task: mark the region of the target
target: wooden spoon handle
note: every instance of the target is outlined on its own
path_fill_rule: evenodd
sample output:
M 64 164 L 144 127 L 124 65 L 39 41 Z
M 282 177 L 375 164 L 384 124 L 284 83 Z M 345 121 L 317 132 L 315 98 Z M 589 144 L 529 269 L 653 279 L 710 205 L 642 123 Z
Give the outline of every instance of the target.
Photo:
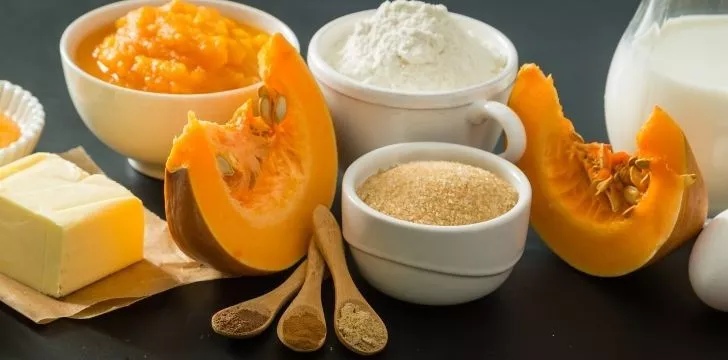
M 320 303 L 321 286 L 324 275 L 325 267 L 325 263 L 319 250 L 313 235 L 312 237 L 309 246 L 307 258 L 307 271 L 305 281 L 301 290 L 300 291 L 300 296 L 310 297 L 308 299 L 313 299 L 318 298 Z
M 308 262 L 306 276 L 303 286 L 297 295 L 279 319 L 277 326 L 277 335 L 280 341 L 287 347 L 297 352 L 311 352 L 319 349 L 324 344 L 326 337 L 326 322 L 323 310 L 321 298 L 321 284 L 325 268 L 325 264 L 318 250 L 318 246 L 312 237 L 309 245 L 307 259 Z M 304 314 L 315 316 L 323 327 L 323 331 L 309 329 L 308 335 L 296 334 L 295 326 L 302 327 L 306 327 L 311 325 L 303 321 L 301 317 Z M 302 342 L 300 341 L 302 337 L 307 337 L 309 340 Z M 286 335 L 287 329 L 293 333 Z M 315 344 L 310 344 L 315 340 L 319 342 Z M 321 336 L 320 340 L 316 336 Z
M 292 298 L 302 286 L 305 279 L 308 260 L 306 258 L 296 269 L 283 283 L 273 290 L 266 294 L 258 298 L 262 304 L 269 306 L 271 310 L 276 311 L 286 302 Z
M 329 209 L 319 204 L 314 211 L 313 219 L 316 237 L 315 238 L 319 249 L 329 267 L 334 283 L 337 302 L 344 297 L 340 295 L 355 296 L 361 296 L 352 279 L 347 268 L 342 238 L 338 223 Z

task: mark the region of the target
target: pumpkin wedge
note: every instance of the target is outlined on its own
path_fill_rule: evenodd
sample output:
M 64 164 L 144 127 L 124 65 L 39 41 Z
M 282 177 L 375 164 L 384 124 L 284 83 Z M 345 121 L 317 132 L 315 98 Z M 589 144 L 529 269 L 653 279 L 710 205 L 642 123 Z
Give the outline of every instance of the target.
M 283 270 L 293 265 L 305 255 L 312 232 L 311 214 L 318 204 L 330 206 L 333 200 L 337 178 L 337 157 L 334 129 L 323 95 L 300 55 L 280 34 L 274 34 L 261 49 L 258 60 L 263 84 L 256 99 L 250 99 L 239 108 L 228 123 L 220 124 L 199 120 L 191 113 L 182 134 L 176 138 L 166 165 L 165 184 L 165 210 L 170 231 L 179 248 L 189 256 L 224 272 L 241 275 L 267 274 Z
M 563 113 L 552 77 L 546 77 L 535 64 L 526 64 L 520 69 L 508 104 L 521 118 L 527 134 L 527 145 L 525 153 L 517 165 L 528 176 L 533 188 L 531 223 L 544 242 L 561 258 L 576 269 L 595 276 L 612 277 L 627 274 L 658 260 L 697 234 L 702 228 L 708 209 L 706 188 L 691 149 L 681 129 L 661 108 L 655 107 L 649 119 L 642 127 L 636 140 L 638 151 L 634 154 L 613 152 L 609 144 L 586 143 Z

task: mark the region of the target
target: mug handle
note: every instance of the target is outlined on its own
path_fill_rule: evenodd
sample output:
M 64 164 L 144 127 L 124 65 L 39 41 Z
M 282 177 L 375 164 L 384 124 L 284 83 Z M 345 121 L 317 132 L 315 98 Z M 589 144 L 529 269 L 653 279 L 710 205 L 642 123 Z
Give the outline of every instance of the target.
M 484 101 L 480 100 L 475 102 L 471 105 L 471 111 L 469 118 L 471 124 L 476 125 L 483 124 L 488 118 L 497 121 L 503 128 L 507 141 L 507 145 L 505 151 L 498 155 L 501 157 L 513 163 L 517 162 L 522 156 L 525 150 L 526 144 L 526 135 L 525 130 L 521 121 L 517 114 L 507 106 L 499 102 L 493 101 Z

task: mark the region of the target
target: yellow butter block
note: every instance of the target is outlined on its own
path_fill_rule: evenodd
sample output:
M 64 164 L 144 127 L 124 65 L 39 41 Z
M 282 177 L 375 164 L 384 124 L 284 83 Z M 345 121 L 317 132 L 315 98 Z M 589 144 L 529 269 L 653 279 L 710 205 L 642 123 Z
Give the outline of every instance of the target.
M 103 175 L 98 174 L 90 175 L 74 164 L 54 154 L 36 153 L 0 168 L 0 272 L 45 294 L 55 297 L 62 297 L 143 259 L 144 211 L 142 202 L 124 187 Z

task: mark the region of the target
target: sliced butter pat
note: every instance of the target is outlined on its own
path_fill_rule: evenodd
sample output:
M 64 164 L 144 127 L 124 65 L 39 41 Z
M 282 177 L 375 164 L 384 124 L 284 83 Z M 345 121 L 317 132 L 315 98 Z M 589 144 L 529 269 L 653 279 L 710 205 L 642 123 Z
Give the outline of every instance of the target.
M 144 213 L 142 202 L 122 186 L 103 175 L 90 175 L 74 164 L 54 154 L 36 153 L 0 168 L 0 272 L 45 294 L 55 297 L 62 297 L 143 259 Z

